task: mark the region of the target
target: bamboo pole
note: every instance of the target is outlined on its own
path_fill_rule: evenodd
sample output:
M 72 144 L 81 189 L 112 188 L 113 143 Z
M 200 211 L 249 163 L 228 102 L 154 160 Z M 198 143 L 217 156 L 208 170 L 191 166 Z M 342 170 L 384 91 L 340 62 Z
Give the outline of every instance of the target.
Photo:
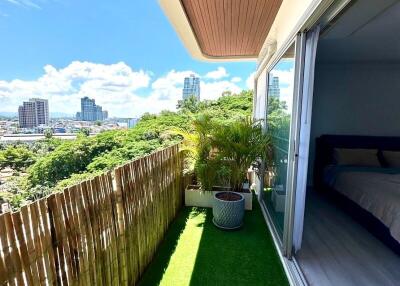
M 182 157 L 176 145 L 127 163 L 111 172 L 104 173 L 94 178 L 21 208 L 18 212 L 0 215 L 0 285 L 135 285 L 155 254 L 159 244 L 162 240 L 167 229 L 182 204 L 183 188 L 190 178 L 182 176 Z

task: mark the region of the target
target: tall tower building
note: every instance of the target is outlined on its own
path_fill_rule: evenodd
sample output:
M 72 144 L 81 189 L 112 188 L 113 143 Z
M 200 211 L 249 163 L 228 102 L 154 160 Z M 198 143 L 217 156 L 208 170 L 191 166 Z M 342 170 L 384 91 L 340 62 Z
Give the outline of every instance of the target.
M 49 121 L 49 111 L 48 100 L 44 99 L 34 98 L 29 100 L 32 102 L 35 102 L 36 106 L 36 120 L 38 125 L 48 125 Z
M 23 106 L 19 106 L 18 112 L 19 122 L 19 126 L 22 128 L 31 128 L 36 127 L 40 125 L 48 125 L 49 121 L 49 111 L 48 100 L 36 98 L 32 98 L 27 102 L 23 102 Z
M 280 96 L 279 78 L 280 77 L 274 76 L 270 76 L 269 81 L 268 96 L 272 97 L 276 97 L 279 98 Z
M 186 99 L 190 97 L 190 96 L 194 96 L 197 100 L 200 100 L 200 78 L 195 76 L 193 73 L 190 77 L 186 77 L 184 80 L 184 86 L 182 94 L 183 95 L 183 99 Z
M 101 121 L 107 119 L 104 117 L 108 116 L 108 111 L 103 111 L 101 106 L 97 105 L 96 104 L 94 99 L 91 99 L 87 97 L 83 97 L 85 98 L 81 98 L 81 112 L 77 112 L 77 119 L 79 116 L 79 120 L 86 121 L 97 121 L 97 120 Z

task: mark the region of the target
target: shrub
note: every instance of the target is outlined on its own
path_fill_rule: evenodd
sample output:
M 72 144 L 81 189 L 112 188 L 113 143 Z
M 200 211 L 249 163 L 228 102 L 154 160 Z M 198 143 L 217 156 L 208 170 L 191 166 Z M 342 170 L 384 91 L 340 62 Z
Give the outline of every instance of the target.
M 4 150 L 0 151 L 0 169 L 5 169 L 3 168 L 9 167 L 15 170 L 21 170 L 26 168 L 34 163 L 36 159 L 36 157 L 34 153 L 26 147 L 22 145 L 17 146 L 9 146 Z
M 120 134 L 121 133 L 113 131 L 102 133 L 94 137 L 79 136 L 76 140 L 65 142 L 59 146 L 51 153 L 41 158 L 32 166 L 28 169 L 28 178 L 31 188 L 37 185 L 50 186 L 54 186 L 57 181 L 68 178 L 73 174 L 80 173 L 86 170 L 87 165 L 91 163 L 94 158 L 121 145 Z

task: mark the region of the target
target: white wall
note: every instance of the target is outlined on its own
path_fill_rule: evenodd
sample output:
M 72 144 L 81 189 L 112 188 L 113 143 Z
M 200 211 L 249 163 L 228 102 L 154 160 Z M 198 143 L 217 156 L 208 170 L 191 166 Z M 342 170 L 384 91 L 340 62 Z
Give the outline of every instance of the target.
M 400 64 L 343 64 L 339 65 L 317 64 L 316 68 L 312 122 L 310 152 L 310 163 L 309 178 L 311 178 L 315 152 L 315 138 L 323 134 L 366 135 L 389 136 L 400 136 Z

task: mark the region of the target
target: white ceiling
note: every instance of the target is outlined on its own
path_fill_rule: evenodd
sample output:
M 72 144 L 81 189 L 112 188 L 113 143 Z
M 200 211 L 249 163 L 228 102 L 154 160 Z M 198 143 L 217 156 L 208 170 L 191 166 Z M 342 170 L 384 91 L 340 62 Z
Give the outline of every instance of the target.
M 317 61 L 323 63 L 330 63 L 373 62 L 400 62 L 400 0 L 358 0 L 327 30 L 322 35 L 318 44 Z

